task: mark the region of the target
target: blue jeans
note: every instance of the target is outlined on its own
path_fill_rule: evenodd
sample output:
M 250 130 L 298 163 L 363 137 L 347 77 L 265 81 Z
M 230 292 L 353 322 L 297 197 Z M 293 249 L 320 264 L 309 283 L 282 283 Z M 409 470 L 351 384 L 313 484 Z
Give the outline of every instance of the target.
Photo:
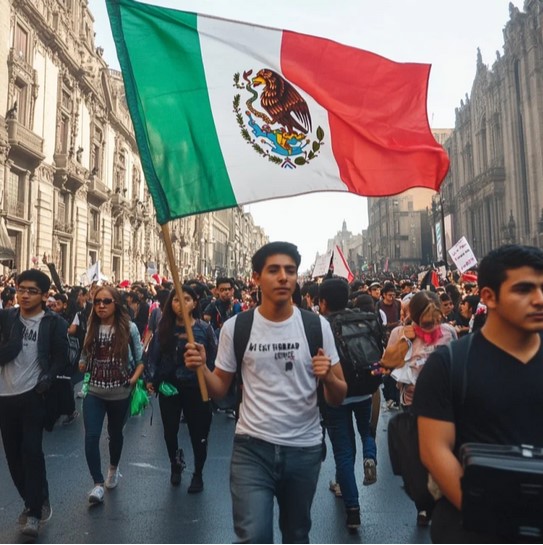
M 123 444 L 123 429 L 129 414 L 130 397 L 122 400 L 107 401 L 90 393 L 83 399 L 83 412 L 85 432 L 85 455 L 90 472 L 95 484 L 103 484 L 104 480 L 101 468 L 101 462 L 99 442 L 106 413 L 108 418 L 108 426 L 110 465 L 118 466 L 120 460 Z
M 279 504 L 279 523 L 283 543 L 309 543 L 309 533 L 311 526 L 310 512 L 320 470 L 322 454 L 322 445 L 307 447 L 292 447 L 276 445 L 245 435 L 235 435 L 231 466 L 230 484 L 233 507 L 234 528 L 240 543 L 273 543 L 273 514 L 274 496 Z
M 341 490 L 344 503 L 346 508 L 359 507 L 359 498 L 354 468 L 356 455 L 356 438 L 353 425 L 353 413 L 356 419 L 356 424 L 362 441 L 363 453 L 363 458 L 376 460 L 376 442 L 370 431 L 370 424 L 372 409 L 372 398 L 366 400 L 337 407 L 326 406 L 326 425 L 333 449 L 336 468 L 336 478 Z

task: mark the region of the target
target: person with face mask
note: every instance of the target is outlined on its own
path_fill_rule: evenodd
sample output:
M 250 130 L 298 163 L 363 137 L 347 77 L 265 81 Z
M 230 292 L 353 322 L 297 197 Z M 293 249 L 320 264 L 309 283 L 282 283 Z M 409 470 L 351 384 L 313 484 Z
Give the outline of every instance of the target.
M 396 379 L 400 394 L 400 403 L 403 410 L 410 410 L 412 403 L 417 379 L 428 357 L 438 346 L 447 344 L 458 337 L 455 330 L 451 325 L 442 322 L 441 302 L 439 297 L 436 293 L 426 290 L 422 290 L 415 294 L 409 302 L 409 313 L 411 321 L 409 325 L 396 327 L 391 333 L 383 359 L 390 362 L 392 358 L 387 358 L 387 353 L 395 352 L 402 343 L 407 344 L 407 352 L 403 358 L 395 363 L 387 363 L 387 367 L 396 367 L 392 372 L 392 376 Z M 428 526 L 434 502 L 432 501 L 425 505 L 417 504 L 417 526 Z

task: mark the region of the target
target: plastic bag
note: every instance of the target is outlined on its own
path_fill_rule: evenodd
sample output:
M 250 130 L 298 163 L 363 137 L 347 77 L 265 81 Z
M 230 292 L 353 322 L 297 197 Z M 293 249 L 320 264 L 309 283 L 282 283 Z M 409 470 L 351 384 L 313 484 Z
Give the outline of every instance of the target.
M 138 415 L 142 413 L 149 403 L 149 401 L 145 387 L 142 379 L 139 379 L 136 384 L 131 394 L 130 405 L 130 415 L 134 416 Z
M 159 391 L 163 396 L 168 397 L 175 395 L 179 393 L 176 387 L 169 383 L 164 381 L 160 383 L 159 387 Z
M 87 396 L 89 389 L 90 373 L 86 372 L 84 376 L 83 384 L 81 390 L 82 396 L 83 398 Z

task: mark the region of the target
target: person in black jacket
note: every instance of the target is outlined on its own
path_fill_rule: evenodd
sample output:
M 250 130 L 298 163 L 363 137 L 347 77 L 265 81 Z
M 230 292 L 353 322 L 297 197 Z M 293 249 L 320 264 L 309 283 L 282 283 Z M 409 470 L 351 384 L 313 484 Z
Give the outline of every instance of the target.
M 49 520 L 52 512 L 49 499 L 45 462 L 42 447 L 43 430 L 47 418 L 46 397 L 57 376 L 68 364 L 67 323 L 56 314 L 44 308 L 50 285 L 50 278 L 40 270 L 32 269 L 22 272 L 16 279 L 17 294 L 20 307 L 0 311 L 0 428 L 8 465 L 12 479 L 24 503 L 24 508 L 18 520 L 23 534 L 33 537 L 38 535 L 39 523 Z
M 181 305 L 176 292 L 172 291 L 166 301 L 156 335 L 153 336 L 149 350 L 147 366 L 148 390 L 158 393 L 160 409 L 164 428 L 164 436 L 171 464 L 171 485 L 178 486 L 181 481 L 181 474 L 185 466 L 183 452 L 178 446 L 178 435 L 181 410 L 186 419 L 193 449 L 195 469 L 188 493 L 197 493 L 203 490 L 202 472 L 207 456 L 207 441 L 212 418 L 210 402 L 202 400 L 196 376 L 194 372 L 186 368 L 183 357 L 187 341 L 186 326 L 182 316 Z M 206 322 L 196 317 L 198 298 L 196 292 L 185 284 L 182 288 L 184 300 L 190 316 L 190 324 L 196 341 L 204 346 L 206 353 L 206 363 L 209 369 L 213 370 L 217 347 L 217 341 L 212 326 Z M 163 386 L 164 382 L 178 390 L 174 395 L 168 395 Z

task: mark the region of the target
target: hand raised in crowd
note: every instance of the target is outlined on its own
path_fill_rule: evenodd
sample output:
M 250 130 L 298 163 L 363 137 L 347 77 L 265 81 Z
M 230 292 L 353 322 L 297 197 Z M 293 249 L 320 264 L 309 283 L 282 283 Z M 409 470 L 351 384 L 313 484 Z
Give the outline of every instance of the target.
M 323 349 L 319 348 L 317 355 L 312 358 L 312 362 L 313 372 L 316 378 L 323 380 L 325 380 L 327 376 L 331 369 L 331 358 L 325 354 Z

